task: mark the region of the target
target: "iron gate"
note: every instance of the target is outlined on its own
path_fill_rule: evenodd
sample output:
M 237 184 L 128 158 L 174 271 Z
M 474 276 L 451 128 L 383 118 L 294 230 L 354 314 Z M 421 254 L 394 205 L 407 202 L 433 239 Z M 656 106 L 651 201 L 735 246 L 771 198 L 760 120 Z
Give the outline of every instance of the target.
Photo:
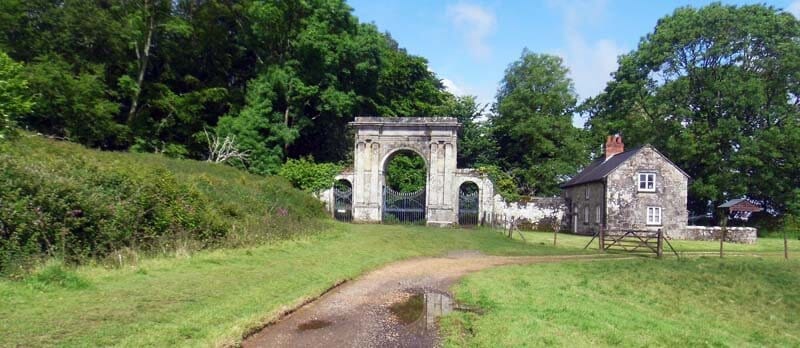
M 352 188 L 346 186 L 334 185 L 334 218 L 339 221 L 350 222 L 352 221 Z
M 383 214 L 382 219 L 384 223 L 424 224 L 426 219 L 425 192 L 425 188 L 415 192 L 398 192 L 384 186 L 383 199 Z
M 459 194 L 458 224 L 462 226 L 474 226 L 479 224 L 479 191 L 474 191 L 470 193 L 467 193 L 460 189 Z

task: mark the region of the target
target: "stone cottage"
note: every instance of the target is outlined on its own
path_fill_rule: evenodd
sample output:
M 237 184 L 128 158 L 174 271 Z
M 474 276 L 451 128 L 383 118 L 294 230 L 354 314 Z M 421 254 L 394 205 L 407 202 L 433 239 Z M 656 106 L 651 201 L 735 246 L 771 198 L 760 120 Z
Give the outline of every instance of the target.
M 678 237 L 684 233 L 688 219 L 687 202 L 688 175 L 652 146 L 646 145 L 625 151 L 621 135 L 608 136 L 604 149 L 605 154 L 593 162 L 572 179 L 562 184 L 563 195 L 568 212 L 568 230 L 578 234 L 594 234 L 603 226 L 609 231 L 633 229 L 640 230 L 656 230 L 661 229 L 669 236 Z

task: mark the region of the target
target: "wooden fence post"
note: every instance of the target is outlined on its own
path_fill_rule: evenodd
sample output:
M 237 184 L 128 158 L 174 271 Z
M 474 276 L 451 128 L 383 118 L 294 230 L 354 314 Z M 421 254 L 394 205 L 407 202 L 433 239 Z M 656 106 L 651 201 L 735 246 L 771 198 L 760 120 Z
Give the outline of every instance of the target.
M 605 252 L 605 229 L 603 225 L 602 227 L 601 225 L 600 230 L 599 247 L 600 251 Z
M 662 229 L 658 229 L 657 249 L 657 256 L 658 258 L 662 258 L 663 254 L 663 238 L 664 238 Z

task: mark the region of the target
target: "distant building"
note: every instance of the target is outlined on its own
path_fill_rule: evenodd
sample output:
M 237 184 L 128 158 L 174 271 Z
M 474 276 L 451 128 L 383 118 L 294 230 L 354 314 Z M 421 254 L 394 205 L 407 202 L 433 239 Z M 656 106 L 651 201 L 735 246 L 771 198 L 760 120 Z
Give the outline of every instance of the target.
M 604 156 L 593 162 L 572 179 L 561 185 L 568 213 L 568 230 L 578 234 L 593 234 L 603 226 L 608 230 L 634 229 L 639 230 L 655 230 L 662 229 L 668 236 L 679 237 L 685 233 L 688 218 L 687 207 L 687 190 L 689 176 L 652 146 L 646 145 L 626 151 L 621 136 L 616 135 L 607 137 Z

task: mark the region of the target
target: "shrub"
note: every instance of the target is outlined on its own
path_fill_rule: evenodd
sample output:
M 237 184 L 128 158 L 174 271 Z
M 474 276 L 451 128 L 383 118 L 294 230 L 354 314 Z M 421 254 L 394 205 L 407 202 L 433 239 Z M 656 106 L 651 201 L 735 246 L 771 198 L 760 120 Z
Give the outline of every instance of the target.
M 294 187 L 309 192 L 316 192 L 333 186 L 335 177 L 341 170 L 342 166 L 334 163 L 316 163 L 310 158 L 293 159 L 289 159 L 281 168 L 279 172 L 280 176 L 287 179 Z
M 518 192 L 517 185 L 512 176 L 507 173 L 502 171 L 499 167 L 491 165 L 486 166 L 481 166 L 477 168 L 480 173 L 488 176 L 493 183 L 496 193 L 500 194 L 507 202 L 512 202 L 519 201 L 521 197 Z
M 173 159 L 151 154 L 128 154 L 93 151 L 74 144 L 52 141 L 26 135 L 14 140 L 5 152 L 0 153 L 0 273 L 18 272 L 30 267 L 31 263 L 41 258 L 57 257 L 72 265 L 90 259 L 101 259 L 119 250 L 165 251 L 211 247 L 217 245 L 237 245 L 278 238 L 286 238 L 318 227 L 314 221 L 323 215 L 322 204 L 309 195 L 294 189 L 283 179 L 254 176 L 230 167 L 195 161 Z
M 22 65 L 13 61 L 9 56 L 0 50 L 0 141 L 7 138 L 13 133 L 13 129 L 16 119 L 29 112 L 33 104 L 26 95 L 28 87 L 26 82 L 20 75 L 22 69 Z

